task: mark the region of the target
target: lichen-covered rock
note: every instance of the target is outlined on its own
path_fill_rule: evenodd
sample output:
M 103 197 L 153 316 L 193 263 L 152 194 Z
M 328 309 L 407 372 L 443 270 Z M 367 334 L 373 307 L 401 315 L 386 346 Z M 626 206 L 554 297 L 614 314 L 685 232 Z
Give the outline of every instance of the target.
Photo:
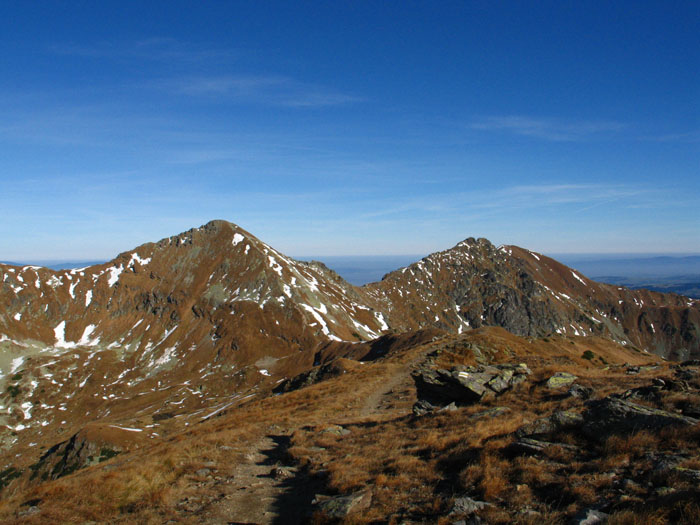
M 557 372 L 546 381 L 546 386 L 551 389 L 558 389 L 570 386 L 578 379 L 575 375 L 565 372 Z

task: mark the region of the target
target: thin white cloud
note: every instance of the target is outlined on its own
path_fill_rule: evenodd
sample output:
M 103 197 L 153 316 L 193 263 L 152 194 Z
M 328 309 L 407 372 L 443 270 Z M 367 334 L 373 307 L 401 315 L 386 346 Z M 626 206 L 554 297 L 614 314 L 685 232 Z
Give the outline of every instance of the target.
M 597 184 L 535 184 L 531 185 L 517 185 L 491 190 L 479 190 L 464 192 L 439 193 L 402 199 L 400 204 L 392 206 L 382 205 L 382 201 L 367 201 L 368 211 L 362 213 L 361 217 L 366 219 L 382 217 L 402 216 L 412 214 L 440 215 L 444 217 L 453 217 L 476 214 L 484 217 L 519 210 L 541 210 L 563 206 L 568 207 L 568 213 L 580 213 L 596 207 L 618 201 L 627 205 L 638 205 L 642 203 L 651 203 L 658 207 L 669 203 L 657 188 L 644 187 L 629 185 Z
M 347 94 L 322 86 L 302 82 L 285 76 L 275 75 L 216 75 L 214 76 L 200 76 L 165 79 L 151 83 L 153 87 L 182 95 L 214 98 L 218 101 L 225 101 L 237 103 L 258 103 L 290 107 L 317 107 L 343 105 L 361 101 L 360 97 Z
M 669 142 L 692 143 L 700 142 L 700 129 L 683 133 L 675 133 L 653 136 L 642 137 L 642 140 L 653 142 Z
M 492 132 L 501 132 L 552 141 L 577 141 L 588 140 L 612 133 L 618 132 L 626 127 L 624 123 L 613 121 L 569 121 L 558 119 L 511 115 L 505 116 L 489 116 L 476 120 L 469 124 L 470 129 Z

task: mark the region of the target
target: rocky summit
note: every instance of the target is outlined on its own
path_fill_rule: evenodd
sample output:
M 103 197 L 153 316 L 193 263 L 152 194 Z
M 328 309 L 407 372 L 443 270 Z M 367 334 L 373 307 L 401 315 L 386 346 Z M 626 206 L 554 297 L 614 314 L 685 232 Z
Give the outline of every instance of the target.
M 386 275 L 381 281 L 357 288 L 320 263 L 293 260 L 234 224 L 214 220 L 204 226 L 124 252 L 108 263 L 60 272 L 33 266 L 0 265 L 0 511 L 3 522 L 120 522 L 225 523 L 388 522 L 398 516 L 402 523 L 559 522 L 640 519 L 653 515 L 671 522 L 697 516 L 697 500 L 700 331 L 700 302 L 685 297 L 598 283 L 542 254 L 472 238 Z M 79 488 L 88 483 L 100 488 L 87 495 Z

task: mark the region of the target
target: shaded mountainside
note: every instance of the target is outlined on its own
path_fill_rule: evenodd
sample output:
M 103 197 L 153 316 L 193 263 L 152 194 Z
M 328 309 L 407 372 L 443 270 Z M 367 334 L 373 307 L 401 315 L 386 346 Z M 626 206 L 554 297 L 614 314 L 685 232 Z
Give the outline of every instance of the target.
M 130 250 L 105 264 L 56 272 L 42 267 L 0 265 L 0 447 L 5 468 L 28 469 L 32 464 L 40 479 L 49 479 L 100 460 L 102 450 L 124 451 L 157 442 L 227 411 L 322 378 L 341 375 L 355 367 L 352 363 L 367 362 L 420 345 L 444 334 L 459 335 L 480 327 L 497 326 L 522 337 L 599 336 L 629 347 L 633 352 L 680 360 L 700 356 L 700 303 L 681 296 L 642 291 L 596 283 L 550 258 L 512 246 L 496 247 L 484 239 L 469 239 L 386 276 L 380 282 L 354 287 L 320 263 L 294 261 L 234 224 L 216 220 L 199 228 Z M 101 435 L 92 445 L 84 436 Z M 99 425 L 86 434 L 86 424 Z

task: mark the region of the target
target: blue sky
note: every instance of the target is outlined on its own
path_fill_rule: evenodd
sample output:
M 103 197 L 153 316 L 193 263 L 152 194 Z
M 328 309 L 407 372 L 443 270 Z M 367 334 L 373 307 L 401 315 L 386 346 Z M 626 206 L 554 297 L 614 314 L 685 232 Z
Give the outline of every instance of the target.
M 0 6 L 0 241 L 0 260 L 100 259 L 219 218 L 233 221 L 290 255 L 415 254 L 447 248 L 471 235 L 544 252 L 700 252 L 700 2 L 115 2 L 3 2 Z

